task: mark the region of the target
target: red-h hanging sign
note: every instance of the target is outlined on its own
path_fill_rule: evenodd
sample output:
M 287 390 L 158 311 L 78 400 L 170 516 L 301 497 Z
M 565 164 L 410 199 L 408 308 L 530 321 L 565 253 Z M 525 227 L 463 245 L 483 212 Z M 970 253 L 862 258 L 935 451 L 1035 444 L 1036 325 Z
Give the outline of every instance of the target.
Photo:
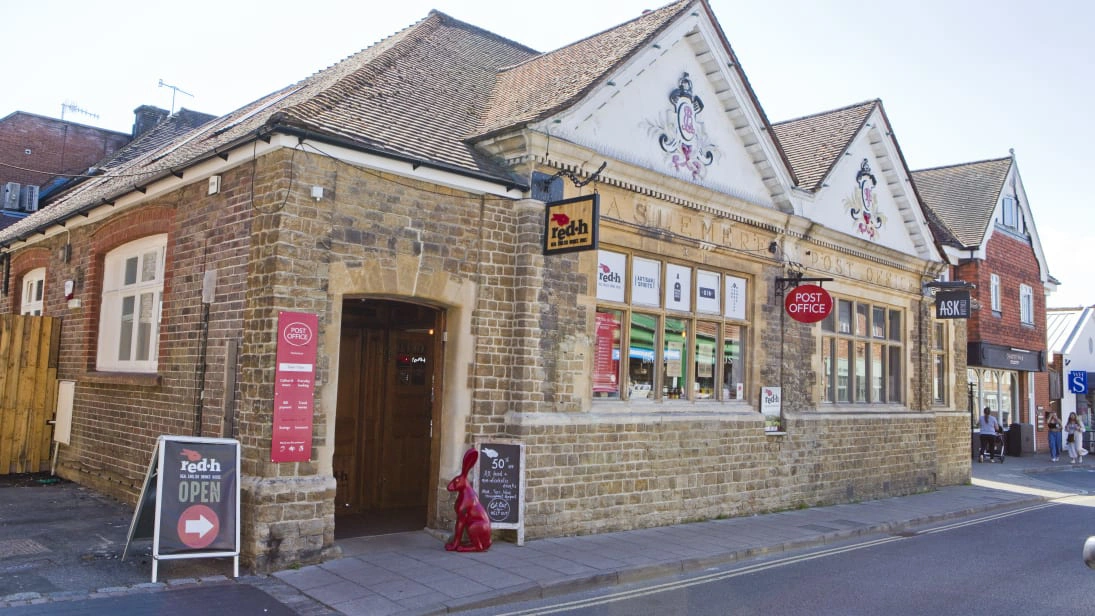
M 315 314 L 291 312 L 279 312 L 276 362 L 271 462 L 297 462 L 310 460 L 312 444 L 316 355 L 318 318 Z

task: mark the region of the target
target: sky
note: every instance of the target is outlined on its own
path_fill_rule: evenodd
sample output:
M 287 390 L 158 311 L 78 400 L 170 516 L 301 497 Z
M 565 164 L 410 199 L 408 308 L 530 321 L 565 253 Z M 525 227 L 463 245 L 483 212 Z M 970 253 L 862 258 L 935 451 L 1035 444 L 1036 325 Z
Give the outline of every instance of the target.
M 1088 115 L 1095 96 L 1095 1 L 1069 0 L 709 0 L 769 120 L 776 122 L 880 98 L 910 170 L 1004 157 L 1013 149 L 1051 275 L 1062 283 L 1046 302 L 1055 307 L 1095 305 L 1095 289 L 1088 282 L 1095 257 L 1095 212 L 1086 182 L 1095 171 L 1095 124 Z M 222 115 L 325 68 L 422 19 L 432 8 L 540 51 L 550 51 L 667 4 L 669 0 L 555 0 L 549 3 L 520 3 L 509 0 L 400 0 L 396 2 L 247 0 L 127 1 L 0 0 L 5 32 L 0 39 L 0 117 L 23 111 L 130 133 L 136 107 L 145 104 Z

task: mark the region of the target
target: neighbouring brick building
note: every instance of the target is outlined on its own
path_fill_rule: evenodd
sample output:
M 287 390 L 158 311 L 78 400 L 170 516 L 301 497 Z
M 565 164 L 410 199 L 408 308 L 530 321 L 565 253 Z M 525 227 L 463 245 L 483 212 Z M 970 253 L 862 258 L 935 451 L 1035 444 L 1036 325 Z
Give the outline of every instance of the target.
M 707 2 L 682 0 L 545 55 L 438 13 L 329 68 L 84 181 L 45 209 L 0 233 L 14 290 L 32 270 L 45 276 L 44 313 L 63 318 L 59 378 L 75 381 L 71 443 L 59 450 L 60 475 L 135 501 L 157 435 L 233 436 L 242 443 L 244 561 L 257 571 L 334 557 L 337 535 L 388 516 L 411 528 L 451 529 L 451 497 L 444 488 L 468 446 L 480 439 L 509 438 L 525 444 L 525 530 L 530 537 L 610 531 L 912 493 L 969 481 L 964 324 L 935 324 L 924 286 L 946 268 L 879 100 L 774 125 L 768 121 Z M 284 313 L 315 315 L 318 352 L 307 458 L 284 463 L 275 410 L 279 319 Z M 834 311 L 818 324 L 787 317 L 783 299 L 798 283 L 815 280 L 835 298 Z M 598 250 L 544 253 L 550 239 L 569 233 L 565 220 L 598 227 Z M 597 217 L 579 207 L 549 216 L 548 204 L 597 194 Z M 3 298 L 7 311 L 22 305 L 18 291 Z M 900 456 L 877 456 L 882 444 Z
M 1019 424 L 1027 425 L 1031 438 L 1024 447 L 1044 449 L 1048 446 L 1044 423 L 1050 400 L 1048 388 L 1035 376 L 1047 370 L 1046 295 L 1056 288 L 1056 282 L 1049 272 L 1028 199 L 1013 154 L 1008 157 L 914 171 L 913 178 L 932 217 L 933 231 L 943 244 L 952 267 L 951 278 L 975 284 L 973 296 L 979 306 L 969 318 L 967 356 L 971 422 L 975 427 L 980 408 L 990 407 L 1004 426 Z

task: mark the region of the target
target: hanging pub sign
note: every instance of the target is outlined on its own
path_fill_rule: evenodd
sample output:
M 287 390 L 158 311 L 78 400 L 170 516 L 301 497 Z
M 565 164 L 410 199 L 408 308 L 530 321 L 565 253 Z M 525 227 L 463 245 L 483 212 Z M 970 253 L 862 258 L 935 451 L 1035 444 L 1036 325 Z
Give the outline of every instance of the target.
M 833 306 L 832 296 L 820 286 L 811 284 L 804 284 L 793 288 L 787 294 L 785 300 L 785 309 L 788 315 L 796 321 L 804 323 L 815 323 L 824 319 L 831 313 Z
M 967 290 L 956 290 L 952 291 L 938 291 L 935 296 L 935 319 L 966 319 L 970 318 L 971 303 L 970 298 L 970 292 Z
M 595 194 L 548 203 L 545 209 L 544 255 L 597 249 L 598 240 L 598 228 L 599 194 Z
M 281 311 L 278 316 L 278 337 L 277 341 L 273 419 L 271 449 L 271 461 L 276 463 L 310 461 L 312 445 L 316 355 L 317 351 L 317 314 Z

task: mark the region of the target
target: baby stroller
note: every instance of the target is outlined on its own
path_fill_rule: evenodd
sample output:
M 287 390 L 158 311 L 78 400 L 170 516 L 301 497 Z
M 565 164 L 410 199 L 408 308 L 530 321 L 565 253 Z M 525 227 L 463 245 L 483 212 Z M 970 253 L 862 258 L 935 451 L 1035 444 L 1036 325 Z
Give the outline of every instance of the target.
M 1001 432 L 997 432 L 991 442 L 987 447 L 984 455 L 979 455 L 978 461 L 983 462 L 987 456 L 987 462 L 994 462 L 1005 463 L 1006 445 L 1005 433 Z

